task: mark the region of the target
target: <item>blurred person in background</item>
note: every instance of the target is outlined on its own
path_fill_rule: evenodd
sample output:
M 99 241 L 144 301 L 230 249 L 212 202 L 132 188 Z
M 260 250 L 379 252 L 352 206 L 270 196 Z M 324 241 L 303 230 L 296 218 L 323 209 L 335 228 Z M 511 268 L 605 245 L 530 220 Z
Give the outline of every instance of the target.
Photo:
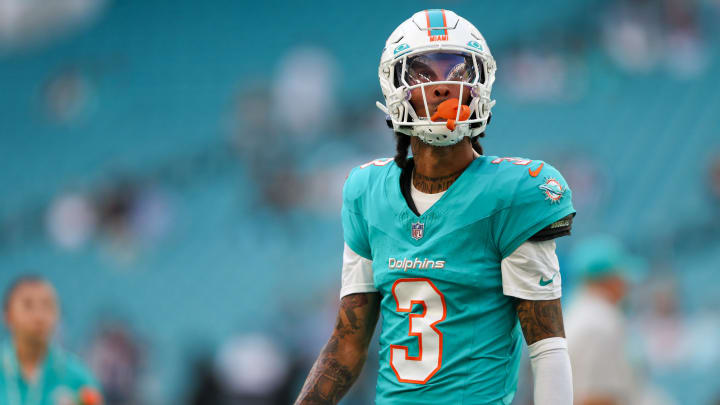
M 291 402 L 289 387 L 292 382 L 291 369 L 291 359 L 279 344 L 270 336 L 263 333 L 244 333 L 233 337 L 221 345 L 215 360 L 214 369 L 222 394 L 222 399 L 218 405 L 282 405 Z
M 687 361 L 693 359 L 690 345 L 687 343 L 689 339 L 685 323 L 689 321 L 681 313 L 679 298 L 676 291 L 677 286 L 675 281 L 671 279 L 649 284 L 650 296 L 644 301 L 648 308 L 638 315 L 634 323 L 642 339 L 642 348 L 647 354 L 648 367 L 656 372 L 660 372 L 677 367 Z
M 192 384 L 185 403 L 189 405 L 286 405 L 292 401 L 291 397 L 296 377 L 296 362 L 291 353 L 274 336 L 261 332 L 243 332 L 230 338 L 220 345 L 216 353 L 198 353 L 192 363 Z
M 139 394 L 140 372 L 144 362 L 144 357 L 139 344 L 136 341 L 131 331 L 121 322 L 103 323 L 89 350 L 89 363 L 96 374 L 102 387 L 106 405 L 135 405 L 140 403 Z
M 448 10 L 425 10 L 415 14 L 391 33 L 381 57 L 379 78 L 386 105 L 378 104 L 396 134 L 396 158 L 378 159 L 351 170 L 344 187 L 342 217 L 345 243 L 343 257 L 341 301 L 334 332 L 312 368 L 296 404 L 335 404 L 345 395 L 362 370 L 379 314 L 383 315 L 380 343 L 380 360 L 375 401 L 380 404 L 454 404 L 461 403 L 510 404 L 515 394 L 523 334 L 529 347 L 535 384 L 534 399 L 535 405 L 563 405 L 572 403 L 572 380 L 560 304 L 561 280 L 554 239 L 569 234 L 574 214 L 570 190 L 558 171 L 545 162 L 525 159 L 486 157 L 477 139 L 483 137 L 494 101 L 490 97 L 496 65 L 481 33 L 465 19 Z
M 217 376 L 213 368 L 213 360 L 211 355 L 207 354 L 202 354 L 195 357 L 192 363 L 190 380 L 192 383 L 187 395 L 186 405 L 215 405 L 222 404 L 223 398 L 223 393 Z
M 630 281 L 639 279 L 643 271 L 643 261 L 627 253 L 618 241 L 608 236 L 595 236 L 582 241 L 572 252 L 571 261 L 573 269 L 582 275 L 583 285 L 571 301 L 565 319 L 566 332 L 573 373 L 573 385 L 576 405 L 669 405 L 673 403 L 666 395 L 646 383 L 642 374 L 637 372 L 629 360 L 627 349 L 628 344 L 627 321 L 621 306 L 629 291 Z
M 59 306 L 55 290 L 47 280 L 37 276 L 23 276 L 11 283 L 4 297 L 4 318 L 12 338 L 2 344 L 2 378 L 0 378 L 0 404 L 8 405 L 102 405 L 102 399 L 94 378 L 86 367 L 73 355 L 50 343 L 59 319 Z

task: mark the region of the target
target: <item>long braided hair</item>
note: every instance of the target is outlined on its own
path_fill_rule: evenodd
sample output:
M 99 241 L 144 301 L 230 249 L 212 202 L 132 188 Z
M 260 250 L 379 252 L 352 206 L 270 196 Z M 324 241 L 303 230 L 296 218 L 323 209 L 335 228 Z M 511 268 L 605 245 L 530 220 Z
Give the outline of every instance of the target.
M 408 163 L 408 153 L 411 142 L 411 136 L 399 132 L 395 132 L 396 140 L 396 154 L 394 158 L 395 163 L 402 169 L 405 169 Z M 483 149 L 477 140 L 485 136 L 485 132 L 483 132 L 471 139 L 471 144 L 473 148 L 478 154 L 483 155 Z

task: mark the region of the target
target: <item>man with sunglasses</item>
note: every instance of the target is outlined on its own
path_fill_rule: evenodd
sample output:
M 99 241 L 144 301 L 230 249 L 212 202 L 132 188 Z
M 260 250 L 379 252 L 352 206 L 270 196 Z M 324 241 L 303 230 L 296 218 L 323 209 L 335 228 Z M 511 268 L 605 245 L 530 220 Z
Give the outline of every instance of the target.
M 543 161 L 485 156 L 477 139 L 483 137 L 495 102 L 490 96 L 497 66 L 480 32 L 465 19 L 448 10 L 424 10 L 413 15 L 390 35 L 380 60 L 379 76 L 385 104 L 378 103 L 397 139 L 396 157 L 376 160 L 353 169 L 344 185 L 342 218 L 345 242 L 340 308 L 334 332 L 312 368 L 296 404 L 336 404 L 347 391 L 362 369 L 379 313 L 382 317 L 376 403 L 381 404 L 510 404 L 515 394 L 523 334 L 528 345 L 534 374 L 535 405 L 563 405 L 572 403 L 572 380 L 560 306 L 561 280 L 554 239 L 569 234 L 574 213 L 570 190 L 559 172 Z

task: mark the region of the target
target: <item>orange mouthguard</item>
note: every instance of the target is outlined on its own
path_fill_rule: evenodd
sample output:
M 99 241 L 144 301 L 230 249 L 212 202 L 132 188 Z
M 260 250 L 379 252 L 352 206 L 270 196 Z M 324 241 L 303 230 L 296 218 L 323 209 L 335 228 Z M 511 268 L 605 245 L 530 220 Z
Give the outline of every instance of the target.
M 457 117 L 457 113 L 459 102 L 458 98 L 452 98 L 446 100 L 439 104 L 436 111 L 431 117 L 431 121 L 439 121 L 443 119 L 447 120 L 447 128 L 454 132 L 456 124 L 455 118 Z M 470 108 L 466 105 L 461 105 L 461 108 L 458 120 L 461 121 L 467 120 L 470 116 Z

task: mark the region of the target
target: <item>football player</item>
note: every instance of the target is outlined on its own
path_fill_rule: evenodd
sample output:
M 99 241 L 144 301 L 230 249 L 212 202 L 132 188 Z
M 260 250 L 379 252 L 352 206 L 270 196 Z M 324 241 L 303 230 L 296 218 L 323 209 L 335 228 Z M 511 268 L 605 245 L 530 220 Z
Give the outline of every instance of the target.
M 386 104 L 379 104 L 397 138 L 397 156 L 367 163 L 352 170 L 344 186 L 342 217 L 345 242 L 342 273 L 341 302 L 334 332 L 310 372 L 295 404 L 336 404 L 361 372 L 378 317 L 382 313 L 376 403 L 381 404 L 510 404 L 516 390 L 522 335 L 528 345 L 534 375 L 535 405 L 572 404 L 572 381 L 560 303 L 561 281 L 554 239 L 569 234 L 574 211 L 570 190 L 558 170 L 539 160 L 485 156 L 479 142 L 491 118 L 491 90 L 497 66 L 482 35 L 471 23 L 449 10 L 425 10 L 415 14 L 391 33 L 381 57 L 378 76 Z

